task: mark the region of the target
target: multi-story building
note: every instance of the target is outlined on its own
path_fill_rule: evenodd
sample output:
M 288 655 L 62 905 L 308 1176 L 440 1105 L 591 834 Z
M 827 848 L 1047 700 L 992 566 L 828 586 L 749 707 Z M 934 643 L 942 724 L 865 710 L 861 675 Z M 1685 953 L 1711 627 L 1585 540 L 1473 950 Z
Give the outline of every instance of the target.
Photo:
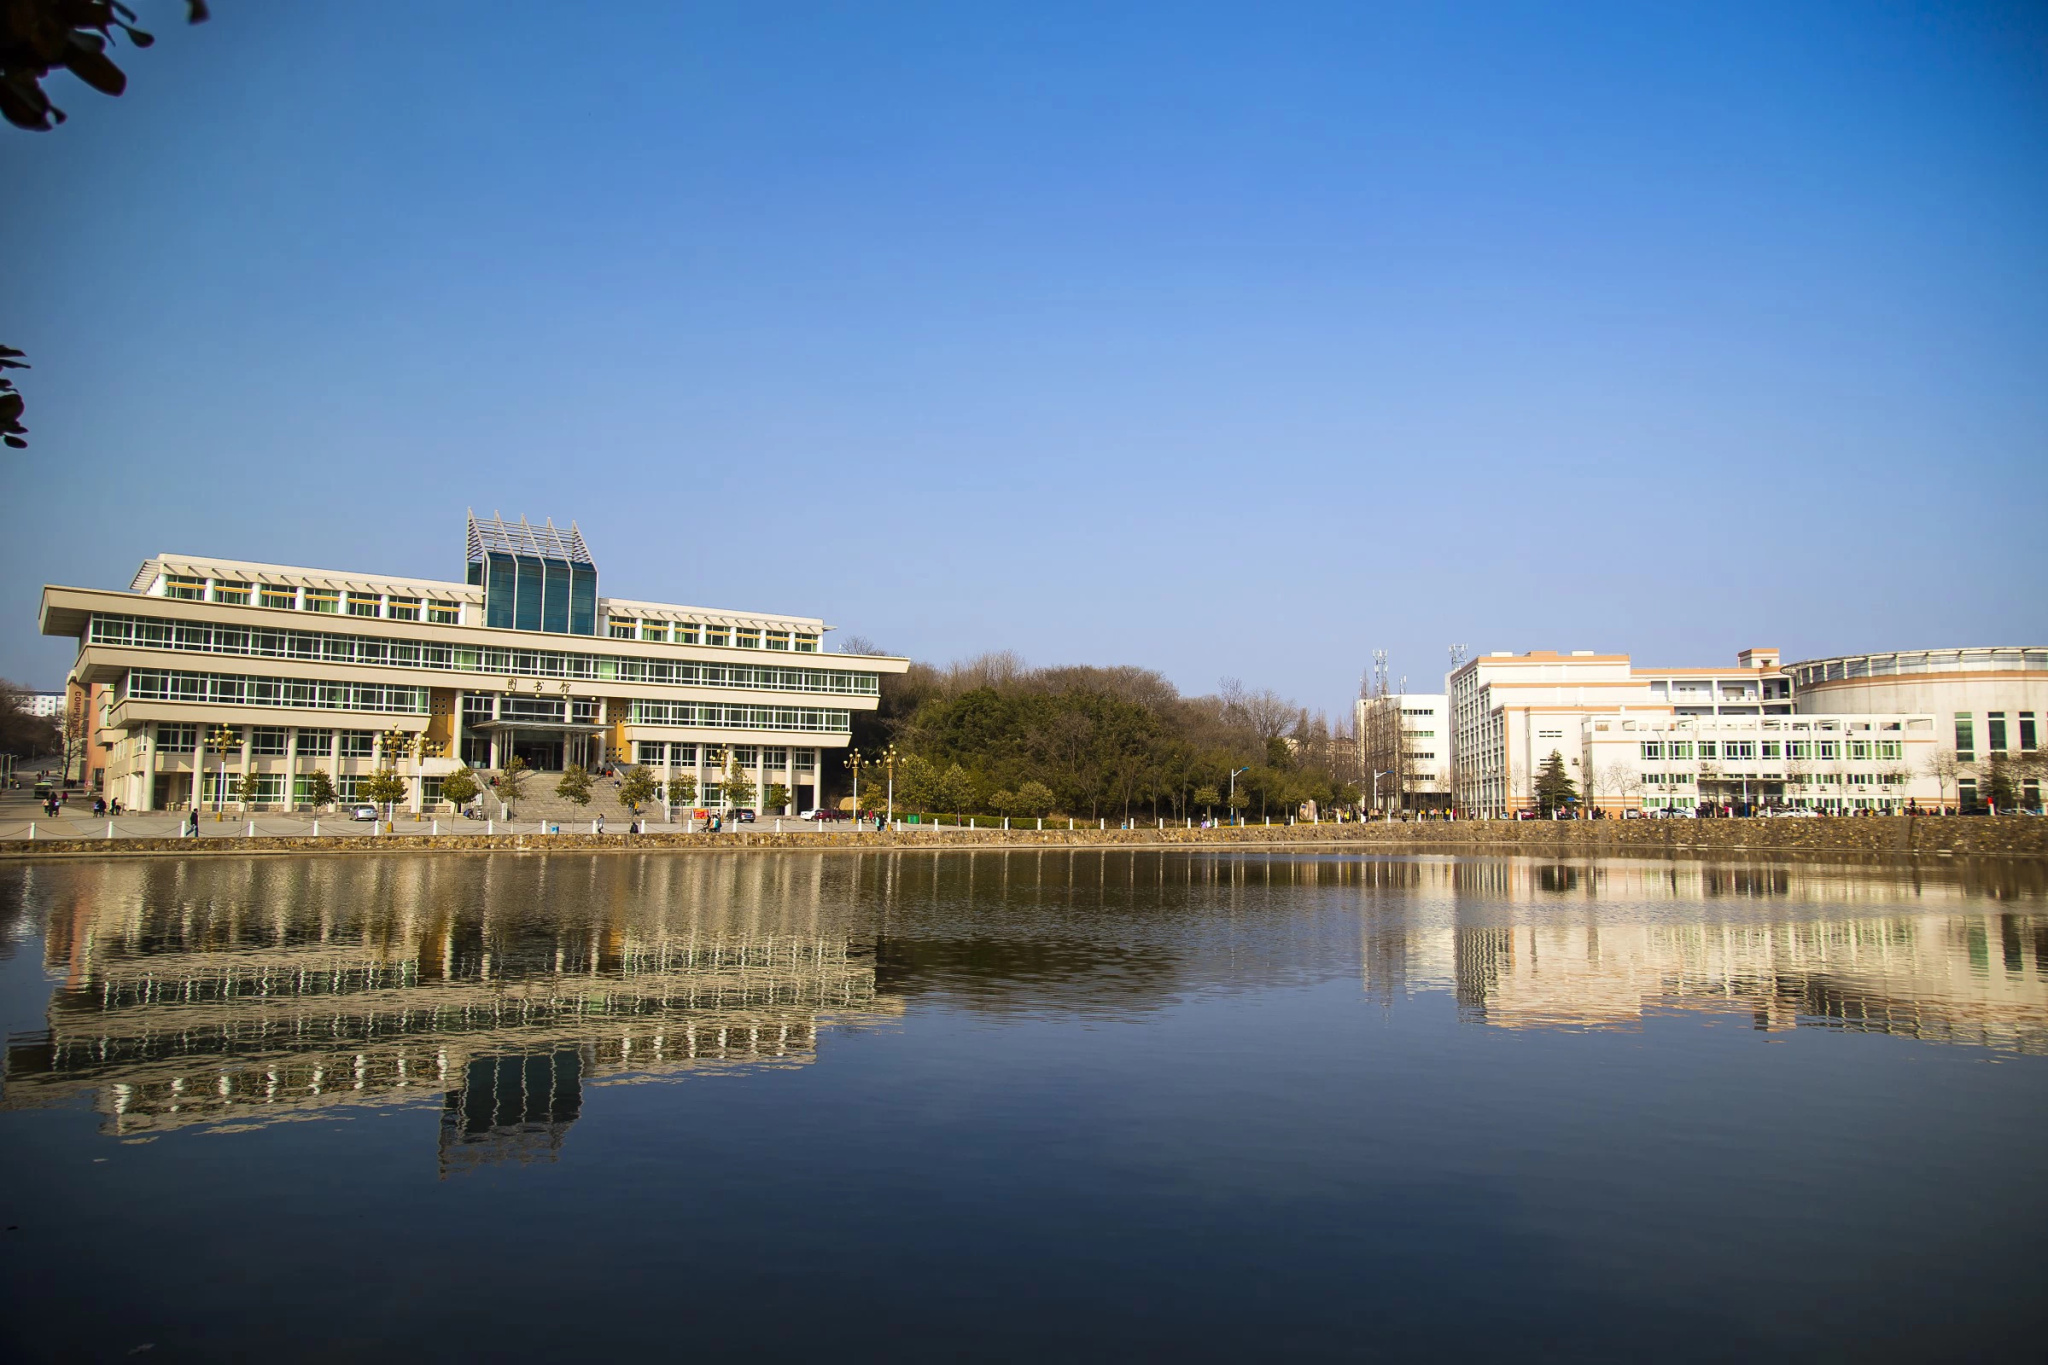
M 2025 758 L 2033 765 L 2016 780 L 2020 802 L 2033 809 L 2041 805 L 2039 763 L 2048 734 L 2048 647 L 1975 647 L 1842 656 L 1793 663 L 1784 669 L 1794 686 L 1798 710 L 1858 715 L 1909 711 L 1934 716 L 1941 749 L 1952 755 L 1953 785 L 1949 794 L 1967 810 L 1988 799 L 1987 780 L 1995 763 Z
M 67 711 L 102 760 L 87 759 L 105 793 L 137 811 L 240 801 L 246 775 L 259 807 L 304 805 L 313 770 L 325 771 L 345 799 L 372 770 L 391 765 L 408 781 L 414 810 L 437 804 L 441 779 L 460 766 L 496 772 L 515 756 L 538 771 L 611 763 L 645 763 L 670 776 L 694 774 L 703 804 L 719 805 L 721 775 L 735 762 L 762 793 L 780 783 L 798 809 L 819 804 L 827 754 L 850 743 L 850 712 L 877 706 L 880 675 L 905 671 L 905 659 L 822 654 L 822 620 L 600 596 L 597 568 L 578 530 L 470 517 L 465 579 L 445 581 L 165 554 L 143 562 L 126 591 L 50 586 L 43 591 L 41 631 L 79 640 Z
M 2048 648 L 1986 648 L 1849 656 L 1782 665 L 1778 650 L 1745 649 L 1733 669 L 1639 668 L 1625 655 L 1498 652 L 1472 659 L 1449 676 L 1457 805 L 1474 814 L 1507 814 L 1533 806 L 1533 778 L 1550 753 L 1560 754 L 1588 802 L 1612 809 L 1767 803 L 1841 810 L 1977 804 L 1980 772 L 1992 755 L 2039 757 L 2042 736 L 2038 721 L 2048 709 Z M 2039 774 L 2028 773 L 2014 783 L 2022 805 L 2040 805 Z
M 1355 704 L 1355 728 L 1360 752 L 1361 786 L 1375 810 L 1442 810 L 1451 802 L 1451 739 L 1449 698 L 1443 694 L 1417 694 L 1401 692 L 1359 698 Z
M 59 718 L 64 712 L 65 694 L 62 690 L 51 692 L 33 692 L 25 694 L 23 698 L 23 706 L 26 714 L 38 718 Z

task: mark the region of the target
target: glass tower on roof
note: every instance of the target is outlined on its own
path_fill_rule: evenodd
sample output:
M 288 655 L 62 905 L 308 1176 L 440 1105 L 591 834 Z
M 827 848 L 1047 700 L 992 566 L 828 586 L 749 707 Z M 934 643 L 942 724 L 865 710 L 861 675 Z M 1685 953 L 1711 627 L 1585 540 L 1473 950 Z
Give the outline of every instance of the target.
M 550 518 L 543 527 L 532 527 L 523 516 L 515 525 L 497 516 L 480 520 L 472 511 L 467 522 L 467 583 L 484 587 L 486 625 L 493 628 L 594 636 L 597 629 L 597 569 L 574 522 L 566 532 L 555 527 Z

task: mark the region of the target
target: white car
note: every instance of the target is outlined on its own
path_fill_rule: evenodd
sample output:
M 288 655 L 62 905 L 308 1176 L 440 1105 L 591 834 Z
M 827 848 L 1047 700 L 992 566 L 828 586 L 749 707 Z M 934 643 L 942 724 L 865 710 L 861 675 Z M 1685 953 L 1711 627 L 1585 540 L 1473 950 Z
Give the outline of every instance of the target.
M 380 813 L 374 805 L 363 804 L 353 807 L 349 813 L 349 820 L 354 821 L 363 821 L 374 822 L 380 818 Z

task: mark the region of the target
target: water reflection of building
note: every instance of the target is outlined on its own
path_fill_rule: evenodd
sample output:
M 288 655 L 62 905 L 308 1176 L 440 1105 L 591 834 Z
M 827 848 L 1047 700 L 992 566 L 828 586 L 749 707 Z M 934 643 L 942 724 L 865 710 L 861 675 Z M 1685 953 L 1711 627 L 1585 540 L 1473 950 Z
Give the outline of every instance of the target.
M 10 1045 L 2 1104 L 13 1107 L 53 1103 L 90 1091 L 110 1133 L 133 1137 L 194 1125 L 239 1126 L 307 1118 L 354 1105 L 439 1104 L 443 1167 L 555 1153 L 593 1085 L 808 1064 L 822 1026 L 891 1010 L 876 993 L 872 948 L 826 911 L 818 860 L 712 858 L 575 860 L 576 877 L 550 880 L 548 859 L 309 861 L 297 864 L 124 864 L 66 869 L 70 899 L 51 908 L 46 965 L 63 980 L 50 1001 L 47 1035 Z
M 1977 871 L 1990 885 L 1975 885 L 1970 874 L 1931 878 L 1907 871 L 1616 863 L 1553 864 L 1507 861 L 1411 865 L 1407 874 L 1419 895 L 1399 920 L 1368 919 L 1361 947 L 1367 991 L 1386 1000 L 1420 990 L 1453 991 L 1465 1018 L 1500 1028 L 1635 1028 L 1650 1010 L 1691 1009 L 1745 1014 L 1761 1029 L 1819 1026 L 2048 1054 L 2048 914 L 1983 909 L 1986 900 L 2040 895 L 2040 872 L 2020 867 Z

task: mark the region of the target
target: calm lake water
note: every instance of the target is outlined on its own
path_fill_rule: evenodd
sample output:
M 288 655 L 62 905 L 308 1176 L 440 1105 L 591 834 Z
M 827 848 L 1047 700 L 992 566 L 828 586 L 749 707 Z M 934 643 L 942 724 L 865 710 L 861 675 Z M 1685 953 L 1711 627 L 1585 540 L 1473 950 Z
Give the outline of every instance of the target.
M 726 1357 L 1731 1359 L 2040 1359 L 2048 1326 L 2048 905 L 2039 868 L 1854 872 L 1795 866 L 1173 853 L 968 853 L 205 859 L 0 867 L 0 1021 L 8 1038 L 0 1114 L 0 1354 L 12 1359 L 549 1359 Z

